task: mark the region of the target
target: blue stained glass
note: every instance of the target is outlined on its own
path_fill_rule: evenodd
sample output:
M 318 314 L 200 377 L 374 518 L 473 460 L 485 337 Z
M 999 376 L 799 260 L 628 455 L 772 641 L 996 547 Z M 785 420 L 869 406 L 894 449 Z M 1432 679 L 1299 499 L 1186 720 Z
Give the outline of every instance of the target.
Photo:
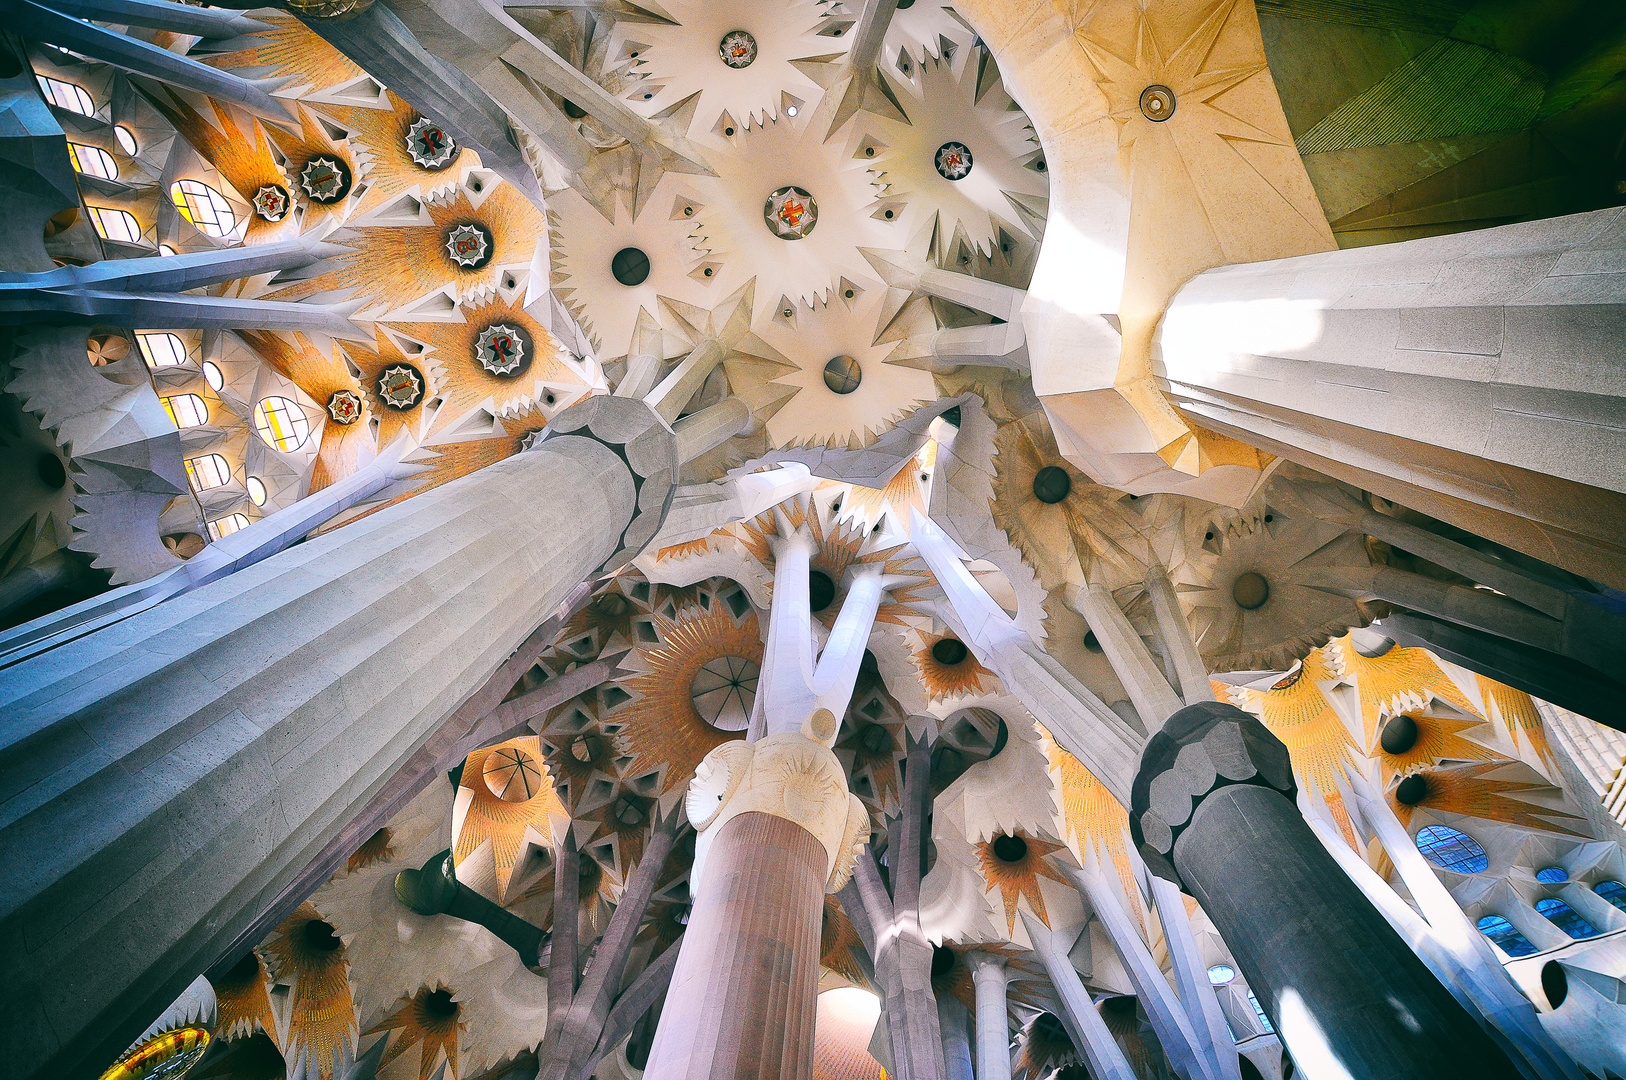
M 1258 1020 L 1265 1032 L 1274 1032 L 1273 1026 L 1266 1015 L 1254 993 L 1250 990 L 1247 995 Z
M 1593 888 L 1594 893 L 1606 900 L 1621 910 L 1626 912 L 1626 885 L 1621 882 L 1611 880 L 1598 883 Z
M 1482 847 L 1472 837 L 1446 826 L 1424 826 L 1416 835 L 1416 843 L 1419 850 L 1429 861 L 1442 868 L 1466 874 L 1476 874 L 1488 869 L 1488 858 Z
M 1568 873 L 1560 867 L 1548 867 L 1537 871 L 1535 876 L 1538 881 L 1551 884 L 1560 884 L 1568 881 Z
M 1549 898 L 1538 901 L 1535 906 L 1537 911 L 1572 938 L 1582 939 L 1598 936 L 1598 931 L 1578 913 L 1573 910 L 1565 901 L 1555 898 Z
M 1478 929 L 1508 955 L 1512 957 L 1527 956 L 1535 953 L 1539 950 L 1502 916 L 1492 915 L 1479 919 L 1477 925 Z

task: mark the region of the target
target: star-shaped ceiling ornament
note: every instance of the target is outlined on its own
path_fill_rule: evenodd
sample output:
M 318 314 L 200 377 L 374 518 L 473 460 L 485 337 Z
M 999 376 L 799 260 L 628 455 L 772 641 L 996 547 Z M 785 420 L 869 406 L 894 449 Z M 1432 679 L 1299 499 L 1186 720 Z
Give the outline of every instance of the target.
M 468 269 L 476 269 L 489 262 L 493 246 L 490 232 L 483 226 L 466 222 L 448 231 L 445 242 L 446 253 L 456 265 Z
M 398 364 L 386 368 L 379 377 L 378 392 L 384 404 L 391 408 L 404 411 L 417 405 L 423 396 L 423 377 L 416 367 L 405 364 Z
M 264 220 L 272 222 L 280 221 L 288 212 L 290 200 L 287 190 L 279 185 L 264 185 L 259 188 L 253 199 L 254 210 Z
M 353 425 L 362 415 L 362 402 L 358 394 L 348 390 L 341 390 L 333 393 L 328 401 L 327 410 L 331 418 L 337 423 L 343 425 Z
M 411 125 L 405 138 L 406 149 L 413 162 L 424 169 L 437 171 L 446 167 L 457 155 L 459 149 L 455 141 L 437 124 L 427 118 L 421 117 Z
M 789 241 L 800 240 L 812 232 L 818 222 L 818 205 L 812 194 L 802 188 L 793 185 L 779 188 L 769 194 L 764 209 L 764 218 L 771 232 L 781 239 Z
M 511 377 L 520 374 L 521 367 L 531 352 L 522 331 L 513 326 L 503 323 L 495 323 L 482 331 L 476 340 L 475 357 L 482 368 L 495 375 Z
M 310 159 L 300 171 L 300 185 L 310 199 L 318 203 L 327 204 L 337 202 L 349 192 L 351 185 L 351 175 L 349 167 L 335 157 L 317 156 Z

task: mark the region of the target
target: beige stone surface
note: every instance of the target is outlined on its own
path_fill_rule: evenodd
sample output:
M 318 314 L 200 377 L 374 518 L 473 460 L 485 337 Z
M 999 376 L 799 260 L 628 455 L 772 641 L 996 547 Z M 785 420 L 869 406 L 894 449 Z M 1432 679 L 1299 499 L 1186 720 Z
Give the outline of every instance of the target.
M 1051 418 L 1062 453 L 1095 480 L 1140 494 L 1170 490 L 1238 504 L 1251 490 L 1270 457 L 1220 435 L 1195 429 L 1172 408 L 1153 381 L 1151 337 L 1171 296 L 1185 280 L 1206 268 L 1334 249 L 1332 234 L 1289 131 L 1266 61 L 1252 0 L 969 0 L 956 6 L 994 51 L 1009 89 L 1030 117 L 1045 149 L 1051 184 L 1050 215 L 1043 247 L 1024 311 L 1035 387 Z M 1171 117 L 1154 123 L 1139 108 L 1140 94 L 1148 85 L 1168 86 L 1177 101 Z

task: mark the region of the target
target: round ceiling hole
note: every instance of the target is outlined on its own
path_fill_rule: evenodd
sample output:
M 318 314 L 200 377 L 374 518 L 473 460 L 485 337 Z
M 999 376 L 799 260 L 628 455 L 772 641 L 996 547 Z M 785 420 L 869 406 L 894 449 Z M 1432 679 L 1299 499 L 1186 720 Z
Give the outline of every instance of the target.
M 813 614 L 826 610 L 834 600 L 836 592 L 835 582 L 826 574 L 818 570 L 809 570 L 809 609 Z
M 1025 839 L 1018 835 L 1000 834 L 995 837 L 991 844 L 991 849 L 995 857 L 1006 863 L 1017 863 L 1023 860 L 1028 852 L 1028 845 Z
M 1567 998 L 1568 988 L 1567 974 L 1562 964 L 1555 960 L 1550 960 L 1543 966 L 1540 977 L 1542 988 L 1551 1008 L 1555 1010 L 1561 1007 Z
M 744 731 L 749 725 L 760 675 L 760 665 L 751 659 L 733 656 L 722 656 L 708 662 L 700 668 L 691 681 L 691 699 L 702 720 L 714 728 L 724 731 Z
M 967 648 L 962 641 L 951 637 L 945 637 L 934 643 L 931 649 L 931 655 L 937 663 L 946 666 L 955 666 L 966 660 L 968 653 Z
M 1071 479 L 1066 470 L 1059 466 L 1052 465 L 1043 467 L 1035 474 L 1032 484 L 1032 490 L 1035 497 L 1044 504 L 1057 504 L 1067 498 L 1071 490 Z
M 311 920 L 304 925 L 303 930 L 304 944 L 314 952 L 329 953 L 339 949 L 343 943 L 330 923 L 320 920 Z
M 1269 599 L 1271 592 L 1268 580 L 1259 573 L 1250 571 L 1240 575 L 1234 580 L 1232 591 L 1234 602 L 1244 610 L 1256 610 L 1262 607 Z
M 1402 780 L 1395 790 L 1395 797 L 1402 804 L 1408 806 L 1415 806 L 1420 804 L 1428 797 L 1429 789 L 1427 778 L 1422 773 L 1415 773 Z
M 1392 718 L 1385 724 L 1380 737 L 1380 745 L 1384 754 L 1395 755 L 1403 754 L 1412 749 L 1416 743 L 1419 735 L 1419 727 L 1415 718 L 1402 714 Z
M 1176 100 L 1173 91 L 1165 85 L 1153 84 L 1145 88 L 1140 96 L 1139 103 L 1140 110 L 1147 119 L 1156 122 L 1164 122 L 1174 115 L 1176 108 Z
M 953 949 L 943 945 L 934 945 L 931 964 L 931 974 L 933 978 L 939 978 L 951 972 L 957 962 L 957 956 Z
M 543 782 L 542 767 L 532 755 L 521 749 L 511 746 L 498 748 L 487 755 L 482 766 L 482 777 L 489 791 L 501 801 L 509 803 L 528 802 L 541 791 Z
M 36 474 L 41 483 L 52 490 L 59 490 L 67 484 L 66 468 L 58 455 L 48 452 L 42 452 L 36 462 Z
M 857 361 L 849 355 L 838 355 L 827 362 L 822 372 L 825 384 L 829 390 L 838 395 L 845 395 L 853 392 L 860 386 L 862 379 L 861 369 Z
M 458 1016 L 459 1006 L 448 991 L 443 989 L 438 989 L 426 994 L 423 1000 L 423 1010 L 431 1018 L 443 1020 Z
M 1096 635 L 1093 630 L 1085 633 L 1083 640 L 1084 647 L 1088 652 L 1100 654 L 1103 650 Z
M 646 253 L 635 247 L 629 247 L 619 250 L 611 259 L 611 271 L 616 280 L 623 285 L 629 287 L 639 286 L 648 278 L 650 271 L 650 261 Z

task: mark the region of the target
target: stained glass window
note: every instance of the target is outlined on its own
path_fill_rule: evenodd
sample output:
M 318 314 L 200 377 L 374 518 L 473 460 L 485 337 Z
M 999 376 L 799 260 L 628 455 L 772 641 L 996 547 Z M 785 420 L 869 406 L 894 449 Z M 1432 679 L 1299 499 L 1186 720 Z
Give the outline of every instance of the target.
M 228 236 L 237 225 L 236 212 L 224 196 L 208 185 L 194 179 L 181 179 L 171 186 L 171 198 L 177 210 L 190 222 L 207 235 L 218 238 Z
M 208 417 L 207 406 L 201 397 L 193 394 L 182 394 L 162 398 L 163 404 L 170 417 L 179 429 L 197 426 L 206 422 Z
M 87 116 L 93 116 L 95 112 L 95 105 L 88 92 L 72 83 L 44 76 L 37 76 L 42 93 L 50 103 L 72 112 Z
M 112 155 L 98 147 L 68 142 L 70 159 L 76 171 L 85 174 L 108 180 L 116 179 L 118 172 L 117 164 Z
M 138 333 L 136 337 L 141 352 L 149 367 L 156 369 L 177 366 L 186 360 L 186 349 L 181 339 L 176 335 L 169 333 Z
M 1573 910 L 1565 901 L 1557 898 L 1547 898 L 1537 902 L 1535 906 L 1537 911 L 1572 938 L 1581 939 L 1597 936 L 1598 931 L 1578 913 Z
M 186 459 L 185 464 L 188 476 L 195 491 L 203 491 L 224 485 L 230 480 L 230 468 L 225 459 L 217 454 L 209 454 L 193 458 Z
M 1551 884 L 1562 884 L 1568 880 L 1567 872 L 1559 867 L 1547 867 L 1536 872 L 1536 879 L 1541 882 Z
M 256 429 L 262 439 L 270 446 L 280 451 L 290 452 L 302 445 L 308 436 L 310 428 L 308 420 L 295 402 L 280 396 L 267 396 L 257 404 L 254 412 Z
M 1512 957 L 1531 955 L 1539 950 L 1505 918 L 1497 914 L 1478 919 L 1477 928 L 1506 954 Z
M 1619 881 L 1609 880 L 1597 884 L 1593 886 L 1594 893 L 1620 909 L 1626 912 L 1626 885 Z
M 240 513 L 235 513 L 223 518 L 208 522 L 208 528 L 212 538 L 218 540 L 230 535 L 247 526 L 249 522 L 246 516 Z
M 98 235 L 105 239 L 131 243 L 140 241 L 141 231 L 136 218 L 128 212 L 120 209 L 90 206 L 88 210 Z
M 1257 1018 L 1265 1032 L 1274 1032 L 1274 1028 L 1254 993 L 1249 989 L 1247 996 Z
M 1429 861 L 1442 868 L 1466 874 L 1476 874 L 1488 869 L 1488 858 L 1482 847 L 1472 838 L 1457 830 L 1444 826 L 1425 826 L 1416 833 L 1416 843 L 1419 850 Z

